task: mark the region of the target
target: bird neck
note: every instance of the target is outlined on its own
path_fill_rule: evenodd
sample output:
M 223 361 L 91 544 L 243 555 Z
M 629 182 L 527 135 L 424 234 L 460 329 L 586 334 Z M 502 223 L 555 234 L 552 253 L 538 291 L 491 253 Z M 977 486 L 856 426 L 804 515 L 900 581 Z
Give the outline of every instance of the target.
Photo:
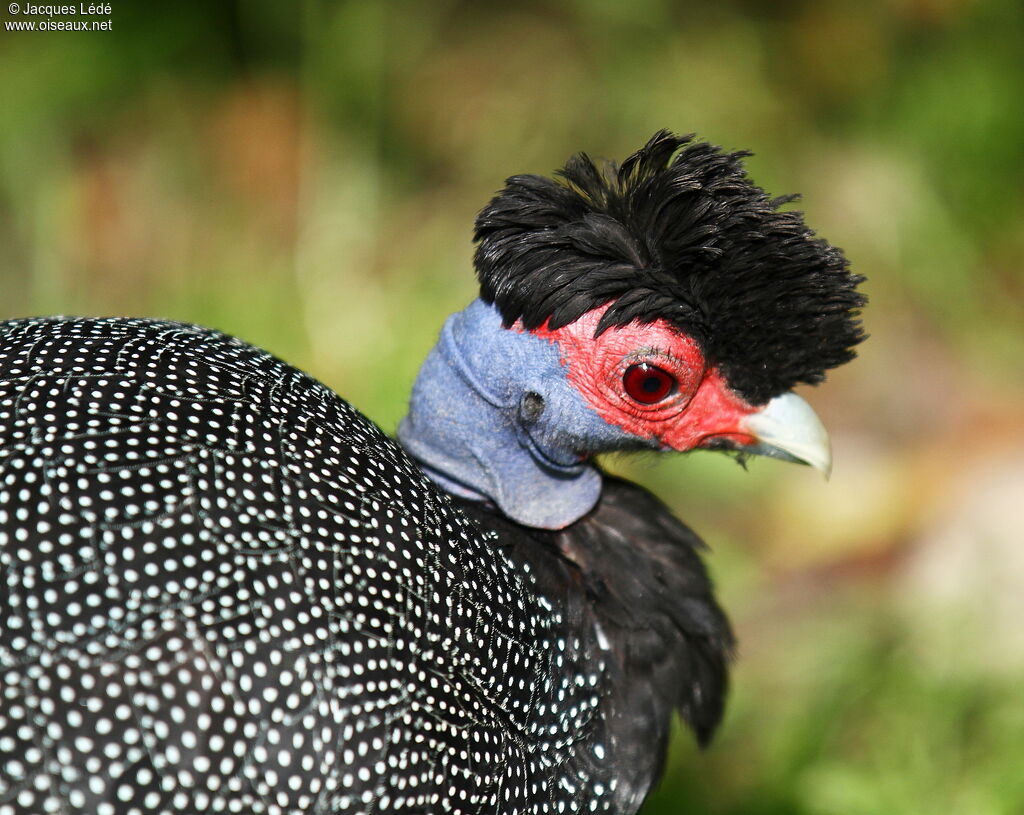
M 398 439 L 430 478 L 447 491 L 470 499 L 493 501 L 512 520 L 531 527 L 558 529 L 573 523 L 592 509 L 601 494 L 602 477 L 587 457 L 578 452 L 590 424 L 603 423 L 566 382 L 557 346 L 532 334 L 504 328 L 497 309 L 477 299 L 464 310 L 448 317 L 437 343 L 422 366 L 412 392 L 409 412 L 398 427 Z M 559 418 L 574 416 L 568 427 Z

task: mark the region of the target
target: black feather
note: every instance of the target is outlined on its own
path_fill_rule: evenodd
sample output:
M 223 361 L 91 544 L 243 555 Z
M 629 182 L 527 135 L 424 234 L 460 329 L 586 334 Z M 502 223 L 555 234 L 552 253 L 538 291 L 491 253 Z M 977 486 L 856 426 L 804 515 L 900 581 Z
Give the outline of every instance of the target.
M 710 738 L 722 717 L 734 640 L 728 621 L 714 598 L 712 585 L 699 556 L 705 545 L 656 498 L 640 487 L 607 475 L 599 504 L 586 516 L 562 531 L 533 530 L 514 523 L 486 504 L 456 499 L 461 509 L 483 529 L 497 532 L 497 543 L 528 572 L 537 576 L 542 593 L 562 609 L 584 652 L 599 654 L 607 648 L 609 687 L 601 702 L 602 729 L 592 730 L 578 755 L 590 755 L 594 744 L 605 744 L 616 785 L 617 812 L 634 812 L 660 776 L 664 763 L 673 711 L 677 709 L 704 745 Z
M 475 262 L 483 300 L 496 304 L 508 326 L 520 319 L 528 330 L 550 321 L 552 329 L 570 323 L 589 310 L 612 303 L 596 330 L 663 319 L 700 342 L 710 363 L 719 366 L 732 388 L 756 405 L 801 383 L 820 383 L 826 371 L 853 358 L 853 347 L 865 338 L 858 317 L 866 298 L 856 288 L 863 278 L 850 272 L 843 252 L 815 236 L 798 213 L 779 210 L 796 196 L 770 197 L 747 177 L 742 161 L 748 152 L 725 153 L 715 146 L 662 131 L 622 163 L 599 166 L 583 152 L 572 157 L 557 174 L 561 182 L 533 175 L 514 176 L 477 217 Z
M 634 815 L 662 764 L 671 714 L 677 707 L 705 740 L 720 716 L 730 635 L 698 559 L 696 538 L 639 488 L 608 478 L 600 504 L 561 533 L 526 529 L 486 507 L 443 495 L 397 444 L 330 390 L 258 348 L 197 326 L 141 320 L 55 318 L 0 324 L 0 813 L 272 812 L 485 815 L 567 813 Z

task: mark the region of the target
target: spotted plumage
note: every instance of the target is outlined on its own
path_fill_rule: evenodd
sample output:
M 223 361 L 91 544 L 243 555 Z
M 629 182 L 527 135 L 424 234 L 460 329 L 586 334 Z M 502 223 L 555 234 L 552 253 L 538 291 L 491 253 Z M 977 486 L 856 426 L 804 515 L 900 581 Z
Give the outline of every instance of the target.
M 262 351 L 220 334 L 186 325 L 136 320 L 53 320 L 7 322 L 0 332 L 0 603 L 0 815 L 41 812 L 112 813 L 186 812 L 503 813 L 621 812 L 620 798 L 637 798 L 636 788 L 618 793 L 616 750 L 635 749 L 632 738 L 613 740 L 603 710 L 622 667 L 584 599 L 586 582 L 555 545 L 511 546 L 455 508 L 391 440 L 328 389 Z M 710 622 L 675 636 L 727 643 L 725 625 L 701 581 L 692 602 L 707 605 Z M 618 607 L 613 633 L 633 625 Z

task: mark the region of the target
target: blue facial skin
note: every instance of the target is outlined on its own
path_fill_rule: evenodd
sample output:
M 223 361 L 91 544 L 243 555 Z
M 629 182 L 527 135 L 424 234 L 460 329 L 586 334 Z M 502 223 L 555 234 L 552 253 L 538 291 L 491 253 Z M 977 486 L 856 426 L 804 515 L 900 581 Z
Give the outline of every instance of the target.
M 479 500 L 490 499 L 510 518 L 529 527 L 561 529 L 584 515 L 597 503 L 601 490 L 601 475 L 588 459 L 593 452 L 644 446 L 644 442 L 603 420 L 569 383 L 556 344 L 530 334 L 503 328 L 498 310 L 478 299 L 446 321 L 436 346 L 426 358 L 412 391 L 409 413 L 398 426 L 398 440 L 431 478 L 449 492 Z

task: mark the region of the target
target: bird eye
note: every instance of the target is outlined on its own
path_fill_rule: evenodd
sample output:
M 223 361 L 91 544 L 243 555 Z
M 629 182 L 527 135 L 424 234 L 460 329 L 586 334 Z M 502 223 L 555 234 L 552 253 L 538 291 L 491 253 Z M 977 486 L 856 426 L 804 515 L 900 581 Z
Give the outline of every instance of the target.
M 663 400 L 675 391 L 677 383 L 675 378 L 669 373 L 662 369 L 646 363 L 638 363 L 627 368 L 623 376 L 623 386 L 629 397 L 642 404 L 649 405 L 654 404 Z

